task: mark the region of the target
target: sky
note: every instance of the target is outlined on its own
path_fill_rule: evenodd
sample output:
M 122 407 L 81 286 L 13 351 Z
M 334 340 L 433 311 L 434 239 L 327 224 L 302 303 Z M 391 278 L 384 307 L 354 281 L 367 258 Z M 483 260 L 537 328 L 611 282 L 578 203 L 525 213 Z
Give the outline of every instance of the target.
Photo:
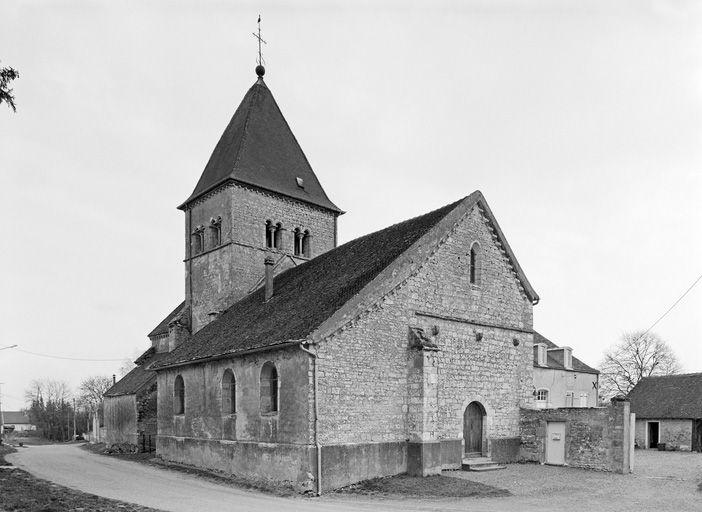
M 150 346 L 146 334 L 184 298 L 183 213 L 175 208 L 189 196 L 230 117 L 255 79 L 257 14 L 263 15 L 265 79 L 329 197 L 347 213 L 339 219 L 340 243 L 444 205 L 481 189 L 541 302 L 534 309 L 534 328 L 593 367 L 624 331 L 649 328 L 702 273 L 702 6 L 696 1 L 527 0 L 408 2 L 297 1 L 293 2 L 57 1 L 3 1 L 0 5 L 0 65 L 17 68 L 21 77 L 13 82 L 17 114 L 0 104 L 0 212 L 5 223 L 0 263 L 3 269 L 0 302 L 0 346 L 19 345 L 0 352 L 3 410 L 16 410 L 24 406 L 24 393 L 33 379 L 59 379 L 74 388 L 88 375 L 111 375 Z M 670 344 L 687 372 L 702 371 L 702 283 L 698 285 L 653 329 Z

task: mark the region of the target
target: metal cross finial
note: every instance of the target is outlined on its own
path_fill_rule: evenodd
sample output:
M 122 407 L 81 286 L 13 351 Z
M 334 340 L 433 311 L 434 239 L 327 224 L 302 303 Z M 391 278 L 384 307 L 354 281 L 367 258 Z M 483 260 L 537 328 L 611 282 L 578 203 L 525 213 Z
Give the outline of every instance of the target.
M 262 53 L 262 49 L 261 44 L 267 44 L 266 41 L 261 38 L 261 17 L 259 14 L 258 19 L 258 34 L 254 33 L 253 32 L 254 37 L 258 40 L 258 59 L 257 61 L 258 65 L 263 65 Z

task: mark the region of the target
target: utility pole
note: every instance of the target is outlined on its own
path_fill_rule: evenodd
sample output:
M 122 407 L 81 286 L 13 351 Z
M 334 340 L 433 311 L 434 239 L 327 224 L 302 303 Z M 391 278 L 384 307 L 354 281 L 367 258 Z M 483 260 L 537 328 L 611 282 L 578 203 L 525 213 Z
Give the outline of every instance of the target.
M 76 400 L 74 396 L 73 401 L 73 440 L 75 440 L 76 436 Z

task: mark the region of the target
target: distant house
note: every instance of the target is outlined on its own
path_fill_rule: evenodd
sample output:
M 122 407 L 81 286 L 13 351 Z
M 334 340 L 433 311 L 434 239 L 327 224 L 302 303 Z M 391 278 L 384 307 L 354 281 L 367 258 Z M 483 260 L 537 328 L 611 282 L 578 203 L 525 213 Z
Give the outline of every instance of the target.
M 108 445 L 124 443 L 137 445 L 141 434 L 154 436 L 154 443 L 157 429 L 156 424 L 156 373 L 148 369 L 148 366 L 161 358 L 161 354 L 156 354 L 153 346 L 139 357 L 135 362 L 137 366 L 104 393 L 104 414 L 105 436 L 104 440 Z
M 635 437 L 637 446 L 644 449 L 657 448 L 660 443 L 665 443 L 667 447 L 672 447 L 682 450 L 702 451 L 702 373 L 648 377 L 641 379 L 630 393 L 631 412 L 636 414 Z
M 533 379 L 535 402 L 536 407 L 545 408 L 576 407 L 596 407 L 598 398 L 599 371 L 587 365 L 572 355 L 572 349 L 566 346 L 560 347 L 534 330 L 533 360 L 534 372 Z
M 10 431 L 18 432 L 36 430 L 36 426 L 31 423 L 28 416 L 23 411 L 2 411 L 3 418 L 3 422 L 5 430 Z

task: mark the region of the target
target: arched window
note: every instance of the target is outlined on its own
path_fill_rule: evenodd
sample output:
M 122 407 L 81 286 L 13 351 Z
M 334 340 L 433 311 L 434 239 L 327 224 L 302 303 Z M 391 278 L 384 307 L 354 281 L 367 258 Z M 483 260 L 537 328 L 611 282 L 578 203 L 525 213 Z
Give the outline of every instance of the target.
M 179 415 L 184 414 L 185 410 L 185 391 L 184 382 L 182 376 L 178 375 L 175 379 L 174 386 L 174 414 Z
M 191 235 L 191 247 L 192 255 L 200 254 L 204 249 L 204 239 L 202 227 L 198 227 Z
M 221 216 L 219 216 L 210 220 L 210 241 L 211 247 L 218 247 L 221 243 Z
M 294 231 L 294 254 L 295 256 L 299 256 L 303 254 L 302 247 L 302 239 L 303 235 L 300 229 L 296 228 Z
M 260 378 L 260 404 L 262 413 L 270 413 L 278 411 L 278 377 L 275 365 L 271 362 L 266 362 L 262 368 Z
M 309 231 L 305 230 L 303 235 L 302 238 L 302 253 L 305 257 L 309 258 L 310 256 L 310 241 L 311 237 Z
M 282 238 L 283 230 L 282 225 L 281 223 L 277 223 L 275 227 L 274 236 L 274 246 L 277 250 L 282 248 Z
M 273 248 L 274 246 L 274 232 L 275 228 L 270 220 L 269 219 L 266 223 L 266 247 L 269 248 Z
M 474 242 L 471 246 L 470 253 L 470 284 L 480 285 L 481 256 L 480 251 L 480 246 L 478 242 Z
M 236 412 L 236 384 L 234 375 L 231 369 L 227 369 L 224 373 L 222 380 L 222 414 L 232 414 Z

